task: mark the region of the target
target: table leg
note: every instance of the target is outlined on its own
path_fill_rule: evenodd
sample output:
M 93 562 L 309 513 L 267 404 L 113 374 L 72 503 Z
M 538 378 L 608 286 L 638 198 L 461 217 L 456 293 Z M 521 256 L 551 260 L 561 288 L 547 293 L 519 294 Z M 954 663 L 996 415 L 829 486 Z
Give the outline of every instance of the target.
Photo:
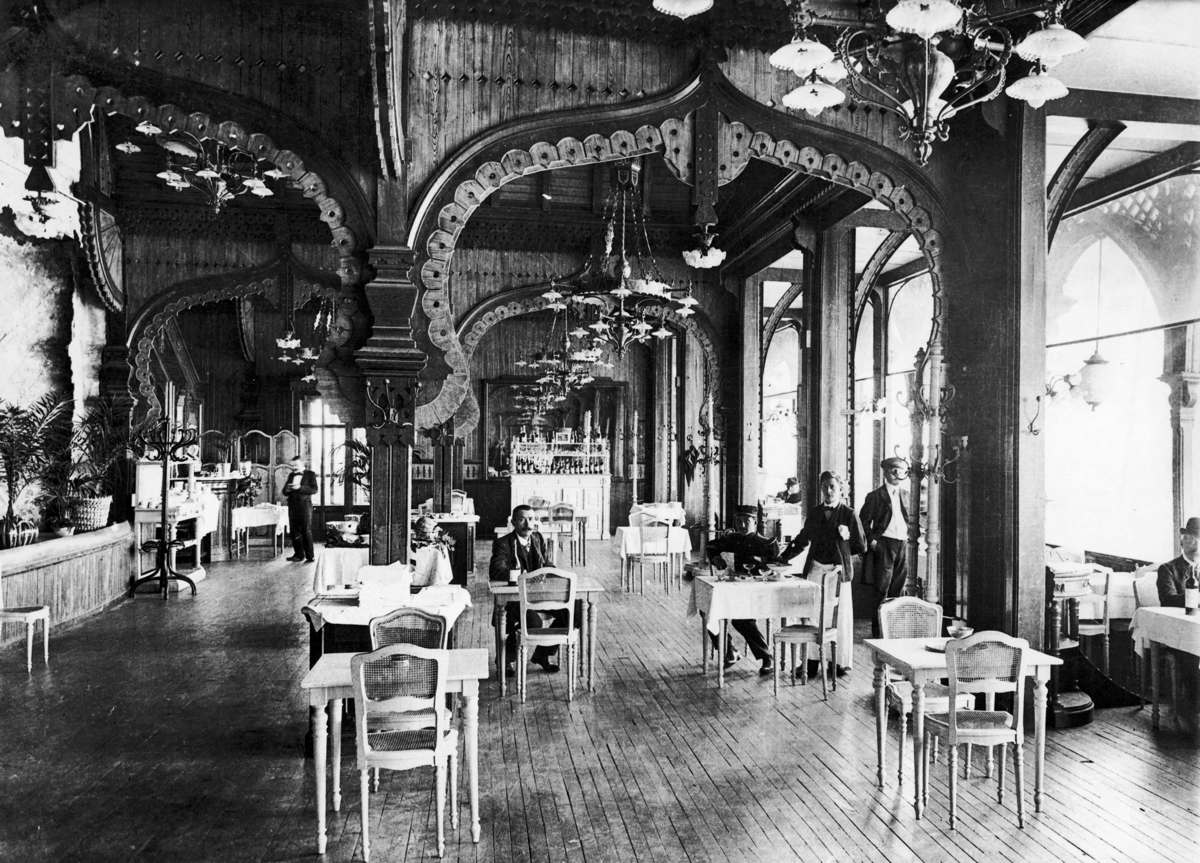
M 1152 728 L 1157 731 L 1160 726 L 1160 713 L 1159 700 L 1161 656 L 1158 642 L 1150 641 L 1150 664 L 1152 719 Z
M 341 738 L 343 705 L 343 699 L 332 699 L 329 704 L 330 713 L 329 722 L 330 744 L 330 752 L 332 768 L 332 807 L 335 812 L 340 811 L 341 803 L 341 779 L 340 775 L 342 742 Z
M 718 688 L 723 688 L 725 673 L 725 665 L 724 658 L 728 636 L 728 623 L 727 619 L 722 619 L 720 625 L 720 633 L 718 637 L 718 646 L 716 662 L 718 675 Z
M 313 741 L 317 821 L 317 846 L 319 854 L 325 854 L 327 841 L 325 804 L 326 796 L 326 777 L 327 735 L 328 730 L 326 709 L 327 702 L 323 700 L 313 706 Z
M 1046 731 L 1046 724 L 1047 690 L 1046 677 L 1039 673 L 1034 680 L 1034 716 L 1035 730 L 1034 798 L 1035 812 L 1041 812 L 1043 797 L 1044 766 Z M 1044 674 L 1049 676 L 1049 668 L 1039 667 L 1039 672 L 1044 668 Z
M 500 603 L 497 607 L 496 622 L 496 641 L 497 675 L 500 685 L 501 696 L 506 695 L 506 666 L 507 662 L 506 651 L 506 630 L 507 602 L 505 598 L 501 596 Z
M 873 678 L 875 705 L 877 756 L 877 786 L 881 791 L 884 786 L 884 775 L 886 728 L 886 696 L 885 692 L 886 676 L 886 667 L 882 662 L 876 661 Z
M 918 678 L 913 680 L 912 705 L 912 724 L 914 767 L 914 775 L 916 790 L 914 806 L 917 820 L 922 817 L 924 809 L 924 792 L 926 767 L 924 757 L 924 705 L 925 697 L 923 680 Z
M 699 613 L 702 649 L 701 653 L 702 661 L 702 673 L 706 675 L 707 672 L 708 658 L 711 648 L 707 628 L 706 615 L 702 612 Z
M 588 623 L 587 642 L 587 682 L 589 691 L 594 691 L 594 673 L 596 662 L 596 650 L 598 615 L 597 605 L 592 594 L 587 594 L 587 619 Z
M 479 843 L 481 832 L 479 814 L 478 773 L 478 682 L 474 680 L 464 681 L 465 706 L 464 711 L 464 725 L 469 797 L 471 814 L 472 842 Z

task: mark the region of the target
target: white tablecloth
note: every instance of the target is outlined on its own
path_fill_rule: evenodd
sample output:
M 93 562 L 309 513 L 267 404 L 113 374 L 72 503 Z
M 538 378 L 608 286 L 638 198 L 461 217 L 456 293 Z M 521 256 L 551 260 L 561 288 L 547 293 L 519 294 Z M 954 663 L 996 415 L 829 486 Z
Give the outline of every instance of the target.
M 234 507 L 231 512 L 231 527 L 234 531 L 245 528 L 264 527 L 270 526 L 275 528 L 276 535 L 283 533 L 288 523 L 287 507 L 270 503 L 263 503 L 252 507 Z
M 1111 582 L 1109 604 L 1109 617 L 1113 619 L 1129 619 L 1133 617 L 1136 607 L 1133 591 L 1134 573 L 1114 572 L 1111 576 Z M 1082 597 L 1078 600 L 1079 606 L 1079 614 L 1082 619 L 1097 619 L 1101 617 L 1100 606 L 1088 597 Z M 1094 593 L 1102 594 L 1103 584 L 1102 576 L 1098 574 L 1091 580 L 1091 587 Z
M 365 547 L 361 548 L 333 548 L 325 547 L 318 553 L 314 576 L 314 592 L 318 595 L 339 587 L 356 584 L 358 569 L 369 562 L 369 549 Z
M 794 623 L 799 618 L 809 618 L 812 623 L 816 622 L 821 587 L 814 581 L 797 577 L 786 577 L 779 581 L 751 580 L 717 582 L 713 576 L 698 576 L 693 579 L 688 608 L 688 616 L 704 613 L 707 629 L 715 635 L 720 633 L 720 620 L 727 619 L 787 618 Z M 839 589 L 838 652 L 839 667 L 852 669 L 854 627 L 851 583 L 843 582 Z
M 1140 655 L 1147 649 L 1151 641 L 1200 657 L 1200 615 L 1186 616 L 1183 608 L 1144 607 L 1136 610 L 1131 625 L 1131 635 L 1135 652 Z
M 640 504 L 634 504 L 630 511 L 628 522 L 632 527 L 648 523 L 655 520 L 676 524 L 683 524 L 686 520 L 686 512 L 680 502 L 651 502 Z
M 452 628 L 459 617 L 471 604 L 469 591 L 457 586 L 432 586 L 399 601 L 386 603 L 376 602 L 361 606 L 357 600 L 323 598 L 317 597 L 307 602 L 307 607 L 316 612 L 311 618 L 314 629 L 319 630 L 326 624 L 366 626 L 374 618 L 398 608 L 413 608 L 446 617 L 448 627 Z
M 641 540 L 640 533 L 637 527 L 617 527 L 613 539 L 613 546 L 621 558 L 641 553 Z M 692 546 L 689 531 L 679 527 L 669 527 L 668 532 L 668 554 L 691 554 Z

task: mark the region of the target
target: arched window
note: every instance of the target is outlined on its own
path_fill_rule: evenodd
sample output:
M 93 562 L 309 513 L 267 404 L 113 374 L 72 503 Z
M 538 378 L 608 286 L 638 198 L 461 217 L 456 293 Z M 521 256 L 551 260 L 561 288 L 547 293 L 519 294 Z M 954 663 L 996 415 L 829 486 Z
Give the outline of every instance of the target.
M 782 491 L 786 478 L 797 475 L 798 430 L 797 423 L 797 400 L 800 370 L 799 365 L 800 353 L 799 332 L 794 326 L 776 329 L 767 350 L 763 373 L 762 398 L 762 452 L 761 495 L 766 496 Z
M 1163 561 L 1174 554 L 1172 506 L 1172 444 L 1168 386 L 1159 379 L 1163 372 L 1164 335 L 1161 329 L 1109 338 L 1104 337 L 1161 324 L 1160 315 L 1142 274 L 1118 245 L 1103 236 L 1079 257 L 1059 291 L 1048 290 L 1046 362 L 1049 388 L 1057 395 L 1044 400 L 1046 503 L 1046 538 L 1049 543 L 1139 559 Z M 1094 408 L 1084 402 L 1080 387 L 1069 387 L 1085 363 L 1096 351 L 1113 366 L 1114 382 L 1111 395 Z

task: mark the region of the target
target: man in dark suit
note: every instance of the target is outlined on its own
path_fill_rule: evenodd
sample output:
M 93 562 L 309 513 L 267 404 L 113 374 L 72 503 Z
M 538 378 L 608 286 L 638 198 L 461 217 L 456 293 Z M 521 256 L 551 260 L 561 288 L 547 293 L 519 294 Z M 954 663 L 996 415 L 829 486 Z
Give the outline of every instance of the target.
M 304 462 L 300 455 L 296 455 L 291 461 L 291 471 L 283 487 L 283 493 L 287 501 L 290 528 L 295 554 L 287 559 L 293 562 L 312 562 L 314 558 L 314 550 L 311 530 L 312 508 L 312 497 L 317 491 L 317 480 L 314 472 L 305 468 Z
M 777 498 L 784 503 L 791 504 L 798 504 L 802 503 L 802 496 L 798 479 L 794 477 L 789 477 L 786 482 L 786 486 L 785 490 L 777 495 Z
M 736 508 L 734 518 L 734 530 L 706 543 L 706 555 L 715 568 L 724 569 L 726 565 L 722 553 L 732 553 L 734 571 L 742 573 L 757 573 L 765 570 L 767 564 L 775 561 L 778 554 L 778 547 L 776 543 L 757 532 L 757 507 L 743 505 Z M 747 647 L 756 659 L 761 662 L 760 674 L 765 676 L 774 672 L 772 654 L 754 619 L 733 619 L 730 624 L 745 639 Z M 728 640 L 724 648 L 724 663 L 726 667 L 732 666 L 740 658 Z M 720 650 L 716 636 L 712 636 L 713 646 Z
M 1190 517 L 1180 531 L 1181 556 L 1161 565 L 1158 570 L 1157 585 L 1161 605 L 1169 607 L 1184 607 L 1184 583 L 1190 571 L 1200 560 L 1200 517 Z
M 511 570 L 531 572 L 549 564 L 544 537 L 533 529 L 531 518 L 533 511 L 532 507 L 520 505 L 513 509 L 510 520 L 514 530 L 494 539 L 489 566 L 489 578 L 493 581 L 508 583 Z M 509 602 L 506 607 L 506 651 L 509 658 L 505 674 L 513 674 L 515 667 L 518 623 L 520 610 L 519 602 Z M 529 629 L 566 625 L 566 611 L 545 615 L 530 611 L 526 624 Z M 558 672 L 558 665 L 551 662 L 559 650 L 555 647 L 535 647 L 531 659 L 549 673 Z
M 864 583 L 875 587 L 877 600 L 876 607 L 888 598 L 900 596 L 907 580 L 908 493 L 902 484 L 908 473 L 906 461 L 898 457 L 889 457 L 879 463 L 884 475 L 884 484 L 867 494 L 859 515 L 868 549 L 864 561 Z M 872 616 L 872 633 L 878 638 L 878 616 L 876 612 Z

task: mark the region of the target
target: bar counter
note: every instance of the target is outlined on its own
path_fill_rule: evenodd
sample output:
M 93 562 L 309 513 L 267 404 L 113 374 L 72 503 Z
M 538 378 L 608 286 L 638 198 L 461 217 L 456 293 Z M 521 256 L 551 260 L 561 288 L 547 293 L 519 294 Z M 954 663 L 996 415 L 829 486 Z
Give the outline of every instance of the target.
M 48 538 L 30 545 L 0 550 L 0 577 L 3 581 L 1 595 L 5 607 L 49 605 L 52 627 L 94 614 L 127 594 L 133 566 L 133 534 L 129 523 L 121 523 L 98 530 L 62 538 Z M 0 628 L 0 645 L 24 638 L 24 625 L 10 624 Z

